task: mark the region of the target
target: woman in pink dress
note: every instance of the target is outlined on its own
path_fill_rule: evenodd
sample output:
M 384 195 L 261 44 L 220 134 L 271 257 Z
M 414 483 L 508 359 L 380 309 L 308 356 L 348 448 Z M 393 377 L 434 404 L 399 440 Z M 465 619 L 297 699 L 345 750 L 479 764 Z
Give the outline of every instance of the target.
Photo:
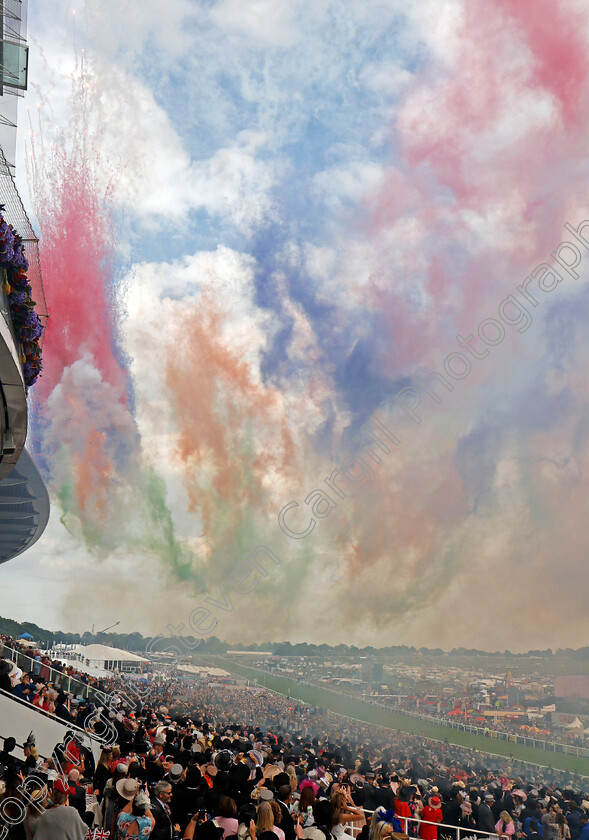
M 214 817 L 214 822 L 220 827 L 224 829 L 223 838 L 237 833 L 238 828 L 237 811 L 237 807 L 235 802 L 231 797 L 225 796 L 221 796 L 217 813 Z

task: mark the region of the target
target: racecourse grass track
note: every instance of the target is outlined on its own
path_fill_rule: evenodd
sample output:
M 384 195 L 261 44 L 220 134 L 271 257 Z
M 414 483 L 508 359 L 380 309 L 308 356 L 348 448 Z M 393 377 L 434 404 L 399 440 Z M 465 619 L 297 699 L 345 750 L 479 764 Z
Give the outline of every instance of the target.
M 198 659 L 262 685 L 270 690 L 303 702 L 364 722 L 402 731 L 438 741 L 444 741 L 492 754 L 505 756 L 539 765 L 582 775 L 589 776 L 589 759 L 540 749 L 458 730 L 407 716 L 381 707 L 371 705 L 342 694 L 316 686 L 298 683 L 289 678 L 271 674 L 241 665 L 223 657 L 201 655 Z

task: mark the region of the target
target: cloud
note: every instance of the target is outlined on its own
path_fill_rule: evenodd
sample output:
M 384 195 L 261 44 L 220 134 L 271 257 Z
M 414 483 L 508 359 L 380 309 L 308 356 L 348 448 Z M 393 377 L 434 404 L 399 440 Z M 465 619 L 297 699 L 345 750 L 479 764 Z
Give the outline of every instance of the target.
M 56 232 L 50 220 L 85 219 L 76 229 L 76 259 L 66 250 L 72 234 L 59 239 L 46 273 L 61 321 L 47 341 L 46 401 L 38 407 L 48 446 L 53 493 L 76 540 L 96 538 L 103 576 L 84 562 L 83 577 L 106 595 L 117 565 L 129 563 L 117 578 L 130 585 L 144 563 L 160 591 L 158 619 L 173 622 L 192 596 L 217 587 L 256 545 L 267 544 L 282 561 L 251 598 L 247 623 L 238 607 L 219 627 L 219 635 L 306 635 L 307 639 L 381 641 L 384 635 L 418 644 L 457 644 L 466 631 L 474 647 L 544 646 L 550 632 L 558 645 L 580 630 L 587 589 L 583 582 L 582 535 L 586 438 L 586 280 L 565 278 L 553 292 L 534 290 L 539 304 L 527 303 L 532 324 L 524 334 L 506 323 L 504 337 L 481 359 L 459 345 L 457 336 L 476 335 L 483 319 L 500 318 L 500 303 L 519 286 L 558 244 L 566 218 L 578 223 L 586 214 L 588 176 L 584 148 L 588 120 L 579 105 L 587 88 L 586 35 L 574 4 L 497 3 L 474 12 L 466 2 L 318 4 L 219 1 L 207 5 L 173 2 L 165 22 L 150 6 L 132 29 L 138 6 L 126 3 L 107 20 L 90 8 L 83 25 L 85 61 L 59 63 L 64 31 L 43 12 L 38 37 L 47 58 L 44 106 L 60 128 L 51 153 L 47 136 L 34 138 L 40 176 L 57 171 L 45 195 L 62 197 L 43 218 L 45 242 Z M 278 527 L 278 511 L 293 500 L 301 528 L 311 515 L 307 500 L 350 452 L 351 440 L 377 411 L 400 440 L 385 457 L 365 455 L 376 475 L 372 487 L 346 495 L 304 540 L 292 540 Z M 437 381 L 437 400 L 422 390 L 418 424 L 404 411 L 399 391 L 420 385 L 431 372 L 445 373 L 449 388 Z M 549 597 L 567 621 L 551 632 L 534 618 L 534 606 Z M 100 321 L 68 306 L 70 283 L 108 318 Z M 443 362 L 460 350 L 472 368 L 466 379 L 452 378 Z M 76 65 L 69 114 L 56 99 Z M 71 172 L 83 173 L 80 205 L 71 203 Z M 566 557 L 569 586 L 558 582 L 561 557 Z M 83 242 L 103 245 L 106 262 Z M 71 166 L 60 170 L 60 149 Z

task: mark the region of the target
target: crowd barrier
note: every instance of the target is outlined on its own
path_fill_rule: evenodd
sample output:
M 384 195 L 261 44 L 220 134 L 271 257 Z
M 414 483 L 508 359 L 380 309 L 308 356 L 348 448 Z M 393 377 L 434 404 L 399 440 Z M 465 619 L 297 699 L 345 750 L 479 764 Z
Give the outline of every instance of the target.
M 465 731 L 480 735 L 487 738 L 492 738 L 534 747 L 550 752 L 573 755 L 585 758 L 589 757 L 589 752 L 588 748 L 535 738 L 531 736 L 476 726 L 462 721 L 442 719 L 435 716 L 409 710 L 393 709 L 404 715 L 439 724 L 455 730 Z
M 422 820 L 418 817 L 398 817 L 403 829 L 403 833 L 408 834 L 410 827 L 416 827 L 416 833 L 409 836 L 420 836 L 420 826 L 425 825 L 434 826 L 437 830 L 437 836 L 439 840 L 443 837 L 451 838 L 451 840 L 491 840 L 509 840 L 506 835 L 499 835 L 495 832 L 491 833 L 469 827 L 456 826 L 443 823 L 436 823 L 426 820 Z M 346 835 L 349 837 L 356 837 L 361 830 L 361 825 L 355 825 L 353 822 L 346 825 Z M 372 816 L 373 811 L 365 810 L 366 816 Z
M 40 756 L 46 759 L 50 757 L 56 744 L 62 743 L 68 731 L 78 735 L 85 744 L 92 749 L 96 761 L 100 757 L 103 741 L 99 736 L 84 729 L 72 723 L 67 723 L 52 713 L 38 709 L 30 703 L 0 689 L 0 737 L 4 739 L 10 736 L 16 739 L 18 747 L 22 750 L 28 735 L 32 730 L 35 736 L 36 748 Z
M 70 692 L 76 697 L 97 701 L 101 704 L 106 704 L 107 694 L 80 680 L 48 666 L 43 666 L 49 668 L 49 680 L 55 687 L 61 689 L 65 692 Z M 23 672 L 38 674 L 42 666 L 28 655 L 3 644 L 0 644 L 0 657 L 13 661 Z

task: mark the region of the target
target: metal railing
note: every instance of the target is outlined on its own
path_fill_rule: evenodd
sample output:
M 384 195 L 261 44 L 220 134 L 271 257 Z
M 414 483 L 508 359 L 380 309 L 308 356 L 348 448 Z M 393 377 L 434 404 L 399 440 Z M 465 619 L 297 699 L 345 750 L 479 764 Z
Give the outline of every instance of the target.
M 452 838 L 452 840 L 492 840 L 508 840 L 506 835 L 499 835 L 495 832 L 489 832 L 473 827 L 458 826 L 447 824 L 441 822 L 437 823 L 421 819 L 417 816 L 407 817 L 401 817 L 397 817 L 402 826 L 403 833 L 409 834 L 409 828 L 417 827 L 416 837 L 420 837 L 420 827 L 422 824 L 441 829 L 438 833 L 438 839 L 446 836 Z M 360 833 L 362 827 L 353 823 L 347 823 L 345 830 L 347 836 L 355 837 Z M 371 816 L 376 812 L 364 809 L 366 817 Z
M 469 732 L 480 735 L 488 739 L 496 739 L 542 749 L 548 752 L 567 754 L 585 758 L 589 757 L 589 752 L 588 748 L 535 738 L 531 736 L 517 733 L 493 729 L 489 727 L 481 727 L 457 720 L 450 720 L 410 710 L 396 709 L 393 710 L 407 716 L 442 725 L 455 730 Z
M 0 688 L 0 695 L 33 711 L 42 717 L 48 718 L 63 727 L 63 732 L 72 732 L 80 738 L 82 742 L 86 744 L 96 742 L 101 745 L 106 741 L 99 734 L 79 726 L 72 722 L 66 721 L 51 712 L 40 709 L 29 702 Z M 5 734 L 0 732 L 0 737 L 5 738 L 9 737 L 12 733 Z M 25 746 L 17 743 L 17 746 L 23 747 Z M 49 756 L 42 755 L 43 759 Z
M 49 672 L 49 680 L 56 688 L 61 689 L 83 699 L 95 700 L 102 704 L 106 704 L 107 694 L 93 686 L 49 666 L 41 664 L 23 652 L 0 643 L 0 657 L 9 659 L 25 672 L 38 675 L 41 668 L 47 668 Z
M 334 689 L 323 684 L 298 680 L 279 673 L 275 674 L 252 665 L 244 666 L 253 669 L 266 676 L 278 676 L 284 679 L 292 681 L 294 686 L 300 684 L 328 691 L 339 696 L 343 694 L 348 697 L 364 704 L 378 707 L 390 712 L 437 724 L 458 731 L 463 731 L 482 736 L 489 740 L 496 739 L 544 750 L 549 752 L 572 755 L 583 758 L 589 758 L 589 748 L 540 739 L 526 735 L 494 729 L 487 727 L 479 727 L 465 722 L 450 720 L 432 715 L 382 703 L 364 697 Z

